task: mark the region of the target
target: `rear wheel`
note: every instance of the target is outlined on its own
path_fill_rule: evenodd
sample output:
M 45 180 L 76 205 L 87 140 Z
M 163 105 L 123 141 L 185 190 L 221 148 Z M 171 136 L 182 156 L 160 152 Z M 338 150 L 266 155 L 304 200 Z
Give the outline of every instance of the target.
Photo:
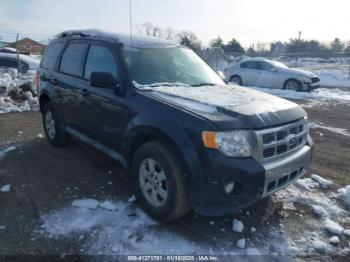
M 64 130 L 62 126 L 62 123 L 57 110 L 52 102 L 47 102 L 44 107 L 43 110 L 42 115 L 43 125 L 46 137 L 49 143 L 54 146 L 58 147 L 63 146 L 67 144 L 69 140 L 69 136 Z
M 295 79 L 289 79 L 291 80 L 287 80 L 284 85 L 284 89 L 289 90 L 300 91 L 302 90 L 302 86 L 301 82 Z
M 231 75 L 230 82 L 232 83 L 239 84 L 237 85 L 242 85 L 242 81 L 241 77 L 237 75 L 233 75 L 232 77 Z
M 137 199 L 140 201 L 147 213 L 156 218 L 166 220 L 173 220 L 182 216 L 188 212 L 190 208 L 187 193 L 185 182 L 184 171 L 180 162 L 176 154 L 167 143 L 156 141 L 152 142 L 149 142 L 143 145 L 137 150 L 133 159 L 132 169 L 134 186 Z

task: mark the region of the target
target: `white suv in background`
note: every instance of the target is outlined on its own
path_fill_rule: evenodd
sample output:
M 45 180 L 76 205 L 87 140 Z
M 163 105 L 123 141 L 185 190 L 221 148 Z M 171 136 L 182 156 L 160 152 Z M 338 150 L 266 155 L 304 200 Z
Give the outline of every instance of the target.
M 274 88 L 280 88 L 301 91 L 309 91 L 315 88 L 319 87 L 320 81 L 319 77 L 313 73 L 308 71 L 297 69 L 293 69 L 288 67 L 282 63 L 262 58 L 250 58 L 241 61 L 240 63 L 230 65 L 224 72 L 227 81 L 236 83 L 240 85 L 255 86 Z

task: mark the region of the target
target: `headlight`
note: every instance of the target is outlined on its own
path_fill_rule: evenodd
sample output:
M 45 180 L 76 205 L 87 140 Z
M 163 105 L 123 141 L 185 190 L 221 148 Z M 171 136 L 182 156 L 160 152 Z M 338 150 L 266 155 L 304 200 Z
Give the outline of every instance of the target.
M 252 156 L 252 151 L 253 137 L 251 132 L 242 130 L 237 131 L 220 132 L 204 131 L 202 133 L 202 137 L 204 146 L 208 148 L 217 149 L 227 156 L 234 157 L 248 157 Z

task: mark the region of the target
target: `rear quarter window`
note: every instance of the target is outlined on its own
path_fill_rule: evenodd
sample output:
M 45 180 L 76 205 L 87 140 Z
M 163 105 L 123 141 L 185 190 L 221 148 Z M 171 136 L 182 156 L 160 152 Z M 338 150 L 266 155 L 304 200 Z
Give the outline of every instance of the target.
M 53 43 L 49 45 L 46 50 L 41 63 L 41 67 L 44 68 L 49 69 L 53 69 L 60 54 L 64 46 L 64 43 Z
M 62 56 L 60 66 L 60 72 L 75 76 L 81 76 L 83 60 L 86 48 L 87 48 L 87 44 L 85 43 L 71 43 L 65 50 Z
M 251 61 L 246 61 L 248 62 L 244 62 L 240 64 L 241 69 L 242 68 L 251 69 L 257 69 L 258 66 L 256 65 L 258 65 L 257 62 Z

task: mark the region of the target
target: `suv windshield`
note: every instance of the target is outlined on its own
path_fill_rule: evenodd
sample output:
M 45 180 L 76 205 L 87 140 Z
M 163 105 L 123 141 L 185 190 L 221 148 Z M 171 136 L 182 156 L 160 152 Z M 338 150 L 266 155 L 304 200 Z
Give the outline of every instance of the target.
M 140 85 L 157 85 L 184 84 L 193 86 L 210 85 L 220 85 L 224 84 L 223 80 L 219 77 L 215 71 L 210 67 L 190 49 L 182 47 L 173 47 L 169 48 L 123 48 L 124 57 L 130 74 L 133 80 Z

